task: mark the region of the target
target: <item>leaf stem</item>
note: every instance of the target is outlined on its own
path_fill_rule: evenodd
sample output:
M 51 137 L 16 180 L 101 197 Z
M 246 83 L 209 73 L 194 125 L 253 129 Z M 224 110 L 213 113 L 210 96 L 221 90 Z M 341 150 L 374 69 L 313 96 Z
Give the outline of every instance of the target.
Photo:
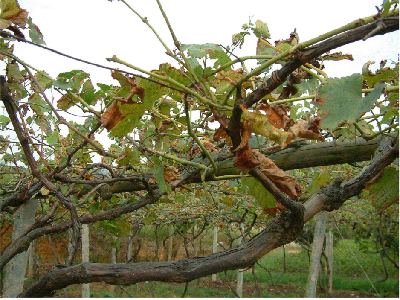
M 239 62 L 244 62 L 245 60 L 254 59 L 271 59 L 275 57 L 275 55 L 256 55 L 252 56 L 246 56 L 240 57 L 225 64 L 221 66 L 215 70 L 205 76 L 207 77 L 211 76 L 217 73 L 222 70 L 226 69 L 226 68 Z
M 308 68 L 307 68 L 304 66 L 300 66 L 300 69 L 306 72 L 319 80 L 323 83 L 326 83 L 327 82 L 326 78 L 324 78 L 318 75 L 313 72 Z
M 151 110 L 152 114 L 153 113 L 159 117 L 160 117 L 168 121 L 170 121 L 174 123 L 174 124 L 178 126 L 178 125 L 185 129 L 188 129 L 186 128 L 188 127 L 183 124 L 179 122 L 174 120 L 167 116 L 160 113 L 156 110 L 153 107 Z
M 135 14 L 151 29 L 157 38 L 164 47 L 169 55 L 179 62 L 181 62 L 177 56 L 173 53 L 161 38 L 155 30 L 150 24 L 147 18 L 142 16 L 128 4 L 125 0 L 121 0 L 121 2 L 122 2 Z
M 107 61 L 110 61 L 122 64 L 128 67 L 141 72 L 149 75 L 164 82 L 168 82 L 169 84 L 174 85 L 178 87 L 183 91 L 191 95 L 197 99 L 202 103 L 206 105 L 212 106 L 217 108 L 229 110 L 232 110 L 232 107 L 215 103 L 197 93 L 184 85 L 176 81 L 168 76 L 161 75 L 151 72 L 146 71 L 138 67 L 132 65 L 118 58 L 115 55 L 111 58 L 107 58 Z
M 210 162 L 212 166 L 213 172 L 212 174 L 215 174 L 217 171 L 218 170 L 216 165 L 211 155 L 207 150 L 193 131 L 191 126 L 191 122 L 189 112 L 187 98 L 187 94 L 186 94 L 183 101 L 184 101 L 184 108 L 186 117 L 187 125 L 188 132 L 190 136 L 194 139 L 201 149 L 203 153 L 208 159 Z
M 218 101 L 213 92 L 212 92 L 208 83 L 205 79 L 197 75 L 183 52 L 181 48 L 181 45 L 176 36 L 174 32 L 167 16 L 159 0 L 156 0 L 157 3 L 167 25 L 174 41 L 175 46 L 176 46 L 180 53 L 180 54 L 184 61 L 184 65 L 197 82 L 202 84 L 207 93 L 214 102 L 217 103 Z
M 383 134 L 387 131 L 394 128 L 398 127 L 399 125 L 398 123 L 394 124 L 391 125 L 373 134 L 369 135 L 365 134 L 365 133 L 360 126 L 356 123 L 354 123 L 355 128 L 362 134 L 362 138 L 368 141 L 369 140 L 371 140 L 377 137 L 382 134 Z
M 73 98 L 78 101 L 83 105 L 91 112 L 96 115 L 99 119 L 101 119 L 101 115 L 97 112 L 80 97 L 69 91 L 67 91 L 67 94 Z

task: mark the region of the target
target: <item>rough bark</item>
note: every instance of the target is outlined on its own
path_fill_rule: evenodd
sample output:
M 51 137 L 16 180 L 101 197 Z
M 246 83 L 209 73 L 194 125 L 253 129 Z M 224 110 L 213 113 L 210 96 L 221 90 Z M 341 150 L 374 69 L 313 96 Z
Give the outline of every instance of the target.
M 271 154 L 270 148 L 264 148 L 261 152 L 266 154 L 267 157 L 273 160 L 280 169 L 287 170 L 298 169 L 311 167 L 333 165 L 366 161 L 370 160 L 379 143 L 379 137 L 369 141 L 359 138 L 352 141 L 345 141 L 342 143 L 332 142 L 304 145 L 297 147 L 288 148 Z M 142 182 L 123 181 L 111 184 L 100 192 L 104 199 L 109 199 L 115 193 L 139 191 L 145 189 L 145 187 Z M 216 162 L 218 169 L 217 176 L 230 175 L 240 175 L 240 169 L 234 167 L 234 158 L 230 151 L 218 155 Z M 174 182 L 174 186 L 187 182 L 201 182 L 200 170 L 185 166 L 181 172 L 181 180 Z M 213 180 L 211 176 L 206 176 L 205 181 Z M 201 161 L 208 166 L 208 159 Z M 189 177 L 187 174 L 189 173 L 188 169 L 192 170 Z

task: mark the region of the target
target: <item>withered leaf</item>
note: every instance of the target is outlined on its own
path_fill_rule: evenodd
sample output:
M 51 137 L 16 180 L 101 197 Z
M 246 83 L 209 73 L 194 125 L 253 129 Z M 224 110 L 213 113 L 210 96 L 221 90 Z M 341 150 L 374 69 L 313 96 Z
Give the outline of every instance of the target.
M 104 127 L 109 131 L 113 128 L 122 120 L 126 117 L 126 114 L 122 114 L 120 110 L 119 103 L 119 101 L 114 101 L 106 110 L 101 116 L 101 122 Z M 129 105 L 130 105 L 137 104 L 131 101 L 129 101 L 124 104 Z
M 300 184 L 297 179 L 286 173 L 282 169 L 278 168 L 274 162 L 259 152 L 254 150 L 255 155 L 257 159 L 261 164 L 259 168 L 265 176 L 266 176 L 275 184 L 278 189 L 287 194 L 290 198 L 294 199 L 298 198 L 301 194 L 301 189 Z
M 291 126 L 294 122 L 290 117 L 289 115 L 290 111 L 290 107 L 291 106 L 282 104 L 280 105 L 270 105 L 266 102 L 265 101 L 260 104 L 258 108 L 266 113 L 266 115 L 270 124 L 277 128 L 286 128 L 287 126 Z
M 230 137 L 227 133 L 225 129 L 221 126 L 215 131 L 213 138 L 214 141 L 219 141 L 221 139 L 225 139 L 228 145 L 232 146 L 232 142 Z
M 124 105 L 128 105 L 139 104 L 132 100 L 133 95 L 137 95 L 143 101 L 145 96 L 145 92 L 144 88 L 136 86 L 136 80 L 133 76 L 132 78 L 124 75 L 121 73 L 116 71 L 112 71 L 112 77 L 118 80 L 123 87 L 128 87 L 131 91 L 128 97 L 115 97 L 114 100 L 115 100 L 106 110 L 102 115 L 101 118 L 102 125 L 109 131 L 117 125 L 121 121 L 127 116 L 127 114 L 123 114 L 120 110 L 118 102 L 124 102 Z
M 319 130 L 322 123 L 321 118 L 322 117 L 318 117 L 316 118 L 312 118 L 307 121 L 305 120 L 297 120 L 293 126 L 289 128 L 289 136 L 284 145 L 286 147 L 290 142 L 298 137 L 303 138 L 310 140 L 313 140 L 324 141 L 324 139 L 321 134 Z
M 249 140 L 251 136 L 251 125 L 249 121 L 244 121 L 242 125 L 241 136 L 242 134 L 242 139 L 240 144 L 235 150 L 235 155 L 234 166 L 241 169 L 244 173 L 252 169 L 260 164 L 260 163 L 256 158 L 254 154 L 249 145 Z
M 265 137 L 272 141 L 276 142 L 278 144 L 283 148 L 286 146 L 286 142 L 290 134 L 289 132 L 282 131 L 272 125 L 271 124 L 268 119 L 268 116 L 258 112 L 252 112 L 248 111 L 244 105 L 241 106 L 243 113 L 243 118 L 249 121 L 251 125 L 251 131 L 257 134 Z
M 169 183 L 172 181 L 180 179 L 179 172 L 180 171 L 176 168 L 172 166 L 165 166 L 164 169 L 164 178 L 167 183 Z

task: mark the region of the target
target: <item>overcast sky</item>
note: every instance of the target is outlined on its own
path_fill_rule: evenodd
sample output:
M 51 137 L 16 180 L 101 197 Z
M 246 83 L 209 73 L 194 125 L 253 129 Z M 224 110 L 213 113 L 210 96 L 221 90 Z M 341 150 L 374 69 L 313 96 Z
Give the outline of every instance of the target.
M 242 24 L 247 23 L 251 16 L 254 23 L 258 18 L 268 24 L 271 35 L 271 41 L 288 38 L 290 33 L 296 28 L 302 42 L 360 18 L 376 14 L 375 5 L 380 5 L 383 0 L 338 0 L 334 1 L 306 0 L 271 1 L 263 0 L 232 1 L 212 0 L 195 1 L 185 0 L 163 0 L 162 5 L 180 42 L 186 44 L 194 43 L 198 44 L 211 43 L 229 45 L 233 34 L 240 32 Z M 115 0 L 111 2 L 104 0 L 19 0 L 20 6 L 28 10 L 30 16 L 42 32 L 47 46 L 76 57 L 109 66 L 127 69 L 123 66 L 108 62 L 105 59 L 114 55 L 134 65 L 147 70 L 156 69 L 160 63 L 172 61 L 149 28 L 121 2 Z M 377 61 L 377 66 L 381 59 L 386 58 L 397 61 L 398 57 L 398 31 L 394 33 L 345 46 L 338 50 L 354 55 L 355 60 L 332 63 L 335 67 L 327 66 L 328 75 L 337 77 L 349 75 L 356 72 L 361 72 L 362 65 L 369 60 Z M 109 71 L 96 68 L 64 58 L 34 46 L 17 43 L 15 47 L 15 54 L 36 68 L 47 71 L 53 78 L 60 73 L 74 69 L 82 69 L 90 73 L 94 82 L 113 83 Z M 155 0 L 126 0 L 140 14 L 147 19 L 171 49 L 175 48 L 171 37 Z M 255 55 L 256 38 L 247 38 L 247 42 L 237 55 Z

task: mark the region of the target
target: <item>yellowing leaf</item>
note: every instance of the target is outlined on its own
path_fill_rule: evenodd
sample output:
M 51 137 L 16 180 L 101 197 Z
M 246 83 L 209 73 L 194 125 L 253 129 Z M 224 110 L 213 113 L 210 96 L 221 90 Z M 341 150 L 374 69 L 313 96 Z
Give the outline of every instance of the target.
M 242 105 L 241 107 L 243 111 L 243 118 L 251 123 L 251 128 L 254 133 L 265 137 L 270 140 L 275 142 L 281 146 L 281 149 L 285 147 L 290 134 L 289 132 L 282 131 L 271 125 L 266 115 L 256 112 L 249 112 L 246 107 Z
M 15 24 L 21 27 L 24 27 L 28 20 L 27 18 L 28 14 L 26 10 L 20 8 L 20 7 L 17 0 L 2 0 L 0 3 L 1 12 L 0 14 L 0 18 L 6 20 L 10 20 Z
M 9 27 L 11 25 L 11 21 L 10 20 L 0 19 L 0 29 L 4 29 Z
M 330 174 L 327 172 L 319 173 L 318 171 L 315 175 L 315 176 L 311 183 L 308 187 L 308 191 L 310 194 L 314 194 L 317 191 L 322 187 L 326 185 L 330 182 L 331 178 Z
M 14 16 L 18 14 L 18 13 L 21 9 L 17 1 L 18 0 L 3 0 L 0 2 L 1 14 L 0 12 L 0 17 L 4 19 L 10 19 Z

